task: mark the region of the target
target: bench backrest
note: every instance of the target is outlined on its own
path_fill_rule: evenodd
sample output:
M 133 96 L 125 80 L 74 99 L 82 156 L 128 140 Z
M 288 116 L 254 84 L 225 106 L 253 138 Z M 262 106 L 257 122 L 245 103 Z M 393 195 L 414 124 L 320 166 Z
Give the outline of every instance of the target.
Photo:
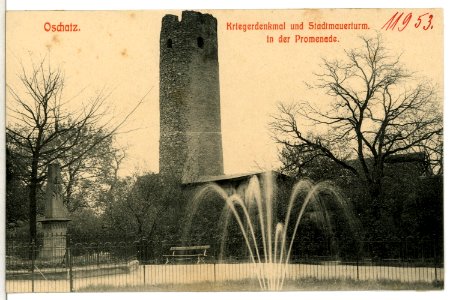
M 184 246 L 172 247 L 171 246 L 170 251 L 179 251 L 196 250 L 206 250 L 210 248 L 209 244 L 204 246 Z
M 189 254 L 187 255 L 194 254 L 200 254 L 206 256 L 206 251 L 211 247 L 208 245 L 204 245 L 202 246 L 175 246 L 170 248 L 170 250 L 172 253 L 172 255 L 179 254 L 179 255 L 184 254 Z

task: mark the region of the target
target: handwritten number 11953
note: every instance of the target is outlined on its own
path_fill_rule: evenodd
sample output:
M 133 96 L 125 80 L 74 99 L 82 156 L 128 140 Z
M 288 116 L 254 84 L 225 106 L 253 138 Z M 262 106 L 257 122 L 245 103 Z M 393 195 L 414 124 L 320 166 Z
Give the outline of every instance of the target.
M 412 13 L 407 13 L 403 19 L 404 12 L 397 12 L 380 28 L 387 30 L 394 30 L 395 28 L 400 32 L 407 28 L 407 27 L 411 22 L 413 16 Z M 418 17 L 414 24 L 413 24 L 416 29 L 420 28 L 424 30 L 433 29 L 432 21 L 433 19 L 433 15 L 429 13 L 425 13 L 418 16 Z

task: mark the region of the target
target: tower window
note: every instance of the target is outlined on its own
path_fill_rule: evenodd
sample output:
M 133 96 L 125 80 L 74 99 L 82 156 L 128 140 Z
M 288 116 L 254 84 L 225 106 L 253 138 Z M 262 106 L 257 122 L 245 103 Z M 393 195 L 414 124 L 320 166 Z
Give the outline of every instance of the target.
M 172 48 L 172 39 L 168 39 L 167 42 L 167 48 Z
M 203 48 L 204 44 L 204 39 L 202 37 L 198 37 L 197 40 L 197 44 L 199 48 Z

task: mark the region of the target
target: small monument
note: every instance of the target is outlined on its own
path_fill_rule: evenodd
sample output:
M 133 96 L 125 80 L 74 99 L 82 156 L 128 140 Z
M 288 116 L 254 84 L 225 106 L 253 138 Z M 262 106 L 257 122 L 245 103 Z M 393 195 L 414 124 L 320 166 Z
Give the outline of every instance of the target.
M 38 221 L 41 222 L 44 235 L 43 240 L 43 246 L 40 255 L 41 259 L 59 259 L 64 257 L 66 250 L 66 242 L 67 224 L 70 220 L 67 216 L 67 211 L 63 204 L 61 182 L 62 182 L 60 170 L 60 165 L 56 163 L 48 165 L 47 181 L 47 185 L 45 197 L 45 211 L 44 218 Z

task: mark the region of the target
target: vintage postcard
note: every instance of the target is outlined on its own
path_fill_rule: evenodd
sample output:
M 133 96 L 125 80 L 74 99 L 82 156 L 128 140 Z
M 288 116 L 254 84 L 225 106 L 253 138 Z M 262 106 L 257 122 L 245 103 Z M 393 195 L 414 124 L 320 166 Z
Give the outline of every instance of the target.
M 444 290 L 443 144 L 444 58 L 444 12 L 442 8 L 325 9 L 220 9 L 96 11 L 6 11 L 6 194 L 6 268 L 6 293 L 96 292 L 283 291 Z

